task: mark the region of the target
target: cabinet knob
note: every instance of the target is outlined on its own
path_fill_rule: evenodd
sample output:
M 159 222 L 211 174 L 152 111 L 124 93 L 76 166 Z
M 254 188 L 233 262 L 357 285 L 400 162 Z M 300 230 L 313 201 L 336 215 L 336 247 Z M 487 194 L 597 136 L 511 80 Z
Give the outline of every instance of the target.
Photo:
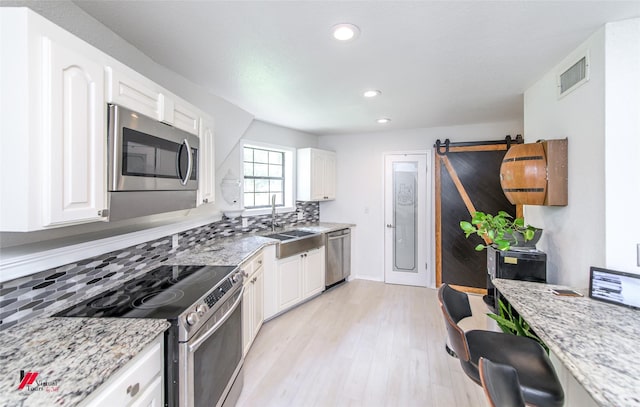
M 134 384 L 136 385 L 130 386 L 129 385 L 126 391 L 131 397 L 135 397 L 135 395 L 139 392 L 140 388 L 140 384 L 138 383 Z

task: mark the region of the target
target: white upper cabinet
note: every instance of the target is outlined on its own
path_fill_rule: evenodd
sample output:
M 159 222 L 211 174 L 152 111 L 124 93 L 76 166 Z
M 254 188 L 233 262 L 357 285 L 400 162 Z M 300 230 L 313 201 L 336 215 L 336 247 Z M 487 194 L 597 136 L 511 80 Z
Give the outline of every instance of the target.
M 160 121 L 164 114 L 163 109 L 163 101 L 164 97 L 161 88 L 150 80 L 122 65 L 117 63 L 113 63 L 105 68 L 107 79 L 107 84 L 106 101 L 109 103 L 117 104 L 142 114 Z
M 108 207 L 107 182 L 107 103 L 119 104 L 157 120 L 202 137 L 199 164 L 200 180 L 199 203 L 213 202 L 215 177 L 213 120 L 195 107 L 104 53 L 27 8 L 19 7 L 0 7 L 0 151 L 0 231 L 25 232 L 105 220 Z
M 45 210 L 43 214 L 43 226 L 50 226 L 101 220 L 100 211 L 106 207 L 106 180 L 104 130 L 105 129 L 104 88 L 104 71 L 102 65 L 79 51 L 47 37 L 42 37 L 44 85 L 43 100 L 44 113 L 42 120 L 43 132 L 50 137 L 43 137 L 45 158 L 44 167 L 48 176 L 43 177 Z
M 113 60 L 105 69 L 107 76 L 107 102 L 123 106 L 142 114 L 190 133 L 197 135 L 200 127 L 200 114 L 198 110 L 183 100 L 164 89 L 157 84 L 129 68 Z
M 201 117 L 199 126 L 200 130 L 199 169 L 198 205 L 209 203 L 215 202 L 215 163 L 214 134 L 213 119 L 206 117 Z
M 200 119 L 198 111 L 176 96 L 167 96 L 163 95 L 163 114 L 160 120 L 175 127 L 196 135 L 199 134 Z
M 107 76 L 107 102 L 120 105 L 198 136 L 200 115 L 198 110 L 183 100 L 164 89 L 155 83 L 120 63 L 112 60 L 105 69 Z
M 336 177 L 336 157 L 335 152 L 328 151 L 311 148 L 299 149 L 297 153 L 297 199 L 303 201 L 316 201 L 331 200 L 335 199 Z
M 25 8 L 0 8 L 0 72 L 0 141 L 2 146 L 0 156 L 0 231 L 29 231 L 101 220 L 100 211 L 106 208 L 105 126 L 104 83 L 104 63 L 107 56 L 86 43 Z

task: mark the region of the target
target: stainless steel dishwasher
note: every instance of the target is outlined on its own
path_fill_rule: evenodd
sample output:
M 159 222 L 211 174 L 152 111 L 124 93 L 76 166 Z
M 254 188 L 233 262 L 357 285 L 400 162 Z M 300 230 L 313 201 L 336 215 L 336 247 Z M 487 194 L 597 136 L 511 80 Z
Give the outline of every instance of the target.
M 351 267 L 351 254 L 350 231 L 349 228 L 331 232 L 326 234 L 326 242 L 325 246 L 326 254 L 326 268 L 325 285 L 328 287 L 346 279 L 350 275 Z

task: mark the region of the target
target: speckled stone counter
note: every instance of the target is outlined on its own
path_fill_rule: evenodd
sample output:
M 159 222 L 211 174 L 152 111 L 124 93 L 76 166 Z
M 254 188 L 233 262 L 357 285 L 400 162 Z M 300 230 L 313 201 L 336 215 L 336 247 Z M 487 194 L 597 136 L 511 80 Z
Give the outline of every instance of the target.
M 165 264 L 174 265 L 238 265 L 258 251 L 266 245 L 277 244 L 279 240 L 257 235 L 243 235 L 238 237 L 216 239 L 207 244 L 199 246 L 187 252 L 179 254 L 168 260 Z M 294 229 L 318 233 L 325 233 L 355 226 L 354 224 L 320 222 L 322 223 L 313 224 L 297 227 Z M 290 229 L 280 229 L 276 232 L 283 232 Z M 262 233 L 266 235 L 274 232 L 269 231 Z
M 42 406 L 57 405 L 72 406 L 77 405 L 109 378 L 115 371 L 122 367 L 169 327 L 169 323 L 165 320 L 120 318 L 64 318 L 40 317 L 0 332 L 0 406 Z M 237 237 L 219 238 L 168 259 L 164 264 L 173 265 L 238 265 L 266 246 L 278 243 L 278 240 L 254 234 L 248 234 Z M 27 372 L 38 372 L 38 380 L 48 382 L 42 391 L 18 390 L 21 369 Z M 324 233 L 355 226 L 351 224 L 322 222 L 294 228 L 317 233 Z
M 492 282 L 518 312 L 530 325 L 597 403 L 603 406 L 640 406 L 640 333 L 640 311 L 601 302 L 589 298 L 558 296 L 550 292 L 551 288 L 568 288 L 563 286 L 502 279 L 496 279 Z
M 101 385 L 118 369 L 122 367 L 169 327 L 169 323 L 165 320 L 149 319 L 109 318 L 38 318 L 0 333 L 0 406 L 51 406 L 56 405 L 73 406 L 78 404 Z M 52 385 L 36 391 L 18 390 L 21 370 L 34 372 L 38 372 L 37 380 Z

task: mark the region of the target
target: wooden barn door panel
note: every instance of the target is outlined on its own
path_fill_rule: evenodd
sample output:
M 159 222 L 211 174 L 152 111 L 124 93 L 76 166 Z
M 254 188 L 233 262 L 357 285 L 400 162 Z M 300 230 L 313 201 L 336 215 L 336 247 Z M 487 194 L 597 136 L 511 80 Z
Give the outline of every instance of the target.
M 446 156 L 436 155 L 436 282 L 438 286 L 443 283 L 462 287 L 465 291 L 481 293 L 486 292 L 486 251 L 478 252 L 473 248 L 484 241 L 476 235 L 466 239 L 459 226 L 460 220 L 469 220 L 472 212 L 477 210 L 493 214 L 503 210 L 516 217 L 516 206 L 509 202 L 502 191 L 499 178 L 500 166 L 506 151 L 506 145 L 485 145 L 479 146 L 450 148 Z

